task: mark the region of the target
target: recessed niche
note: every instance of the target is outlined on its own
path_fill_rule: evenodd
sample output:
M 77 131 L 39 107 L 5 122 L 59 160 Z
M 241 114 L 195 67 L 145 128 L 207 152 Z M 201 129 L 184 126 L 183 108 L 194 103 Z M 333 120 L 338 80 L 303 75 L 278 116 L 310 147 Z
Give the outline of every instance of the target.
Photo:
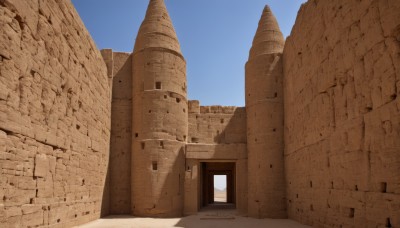
M 355 210 L 354 208 L 350 208 L 349 216 L 350 218 L 354 218 Z
M 274 165 L 270 164 L 270 168 L 274 167 L 272 166 Z
M 164 95 L 164 99 L 167 99 L 168 96 L 166 95 Z
M 186 113 L 186 109 L 183 109 L 183 112 Z
M 313 211 L 314 211 L 314 208 L 312 204 L 310 206 L 310 210 Z
M 310 188 L 314 187 L 313 186 L 313 182 L 311 180 L 310 182 Z
M 355 185 L 355 191 L 358 191 L 358 185 Z
M 176 102 L 179 103 L 181 102 L 181 99 L 180 98 L 176 98 Z
M 152 110 L 149 110 L 148 113 L 152 113 Z
M 221 119 L 220 122 L 222 125 L 224 123 L 224 119 Z
M 160 147 L 164 148 L 164 142 L 162 141 L 160 141 Z
M 152 170 L 156 171 L 157 169 L 158 171 L 158 166 L 157 162 L 153 161 L 152 164 Z
M 160 90 L 161 88 L 161 82 L 156 82 L 155 85 L 155 89 Z
M 388 218 L 387 217 L 385 227 L 388 228 L 392 228 L 391 221 L 391 220 L 392 219 Z
M 135 137 L 138 138 L 139 134 L 137 133 L 135 133 Z
M 144 150 L 145 148 L 145 143 L 143 141 L 141 144 L 141 149 Z
M 387 192 L 387 182 L 381 182 L 380 185 L 380 192 L 385 193 Z

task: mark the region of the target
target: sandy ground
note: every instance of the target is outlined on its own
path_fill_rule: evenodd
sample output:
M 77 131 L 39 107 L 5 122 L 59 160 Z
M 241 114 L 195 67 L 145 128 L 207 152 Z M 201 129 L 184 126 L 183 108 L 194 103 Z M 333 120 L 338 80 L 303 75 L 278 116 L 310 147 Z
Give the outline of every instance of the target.
M 218 192 L 220 191 L 215 191 L 214 194 L 214 201 L 217 202 L 227 202 L 227 193 L 224 191 Z
M 235 209 L 216 210 L 211 208 L 203 210 L 196 215 L 179 218 L 166 219 L 144 218 L 139 218 L 128 216 L 112 216 L 97 220 L 78 227 L 85 228 L 140 228 L 150 228 L 173 227 L 198 228 L 221 228 L 225 227 L 234 228 L 242 228 L 246 227 L 257 228 L 306 228 L 310 226 L 302 225 L 294 221 L 290 220 L 255 219 L 246 217 L 237 216 Z

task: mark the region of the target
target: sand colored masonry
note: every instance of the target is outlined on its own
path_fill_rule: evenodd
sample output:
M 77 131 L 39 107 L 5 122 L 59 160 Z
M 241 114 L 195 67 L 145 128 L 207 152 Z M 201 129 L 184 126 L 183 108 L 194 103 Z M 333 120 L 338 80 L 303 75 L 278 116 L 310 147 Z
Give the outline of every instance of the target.
M 115 52 L 110 49 L 98 50 L 69 0 L 0 0 L 0 227 L 69 227 L 89 222 L 108 215 L 130 215 L 148 217 L 179 217 L 197 214 L 201 208 L 213 203 L 213 175 L 227 175 L 227 199 L 236 209 L 236 214 L 257 218 L 288 218 L 317 227 L 400 227 L 400 0 L 310 0 L 302 6 L 290 36 L 285 40 L 270 7 L 260 8 L 261 17 L 245 68 L 245 107 L 201 106 L 199 101 L 187 101 L 186 65 L 173 24 L 163 0 L 150 0 L 146 15 L 138 33 L 132 53 Z

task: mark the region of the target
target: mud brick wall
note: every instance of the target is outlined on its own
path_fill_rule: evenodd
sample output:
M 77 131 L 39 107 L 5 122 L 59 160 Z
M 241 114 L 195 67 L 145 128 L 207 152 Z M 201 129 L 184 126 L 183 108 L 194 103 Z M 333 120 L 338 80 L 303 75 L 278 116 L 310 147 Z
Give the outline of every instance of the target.
M 114 52 L 110 49 L 106 49 L 101 51 L 104 59 L 107 65 L 109 75 L 112 77 L 112 97 L 111 130 L 110 155 L 109 172 L 109 213 L 113 215 L 124 214 L 130 214 L 131 196 L 131 152 L 132 134 L 131 130 L 132 122 L 132 62 L 131 53 Z
M 109 154 L 110 120 L 110 90 L 106 66 L 98 50 L 69 0 L 0 0 L 0 221 L 0 227 L 55 226 L 69 227 L 99 218 L 102 206 L 104 186 Z
M 188 143 L 220 144 L 239 144 L 246 143 L 246 115 L 245 108 L 228 106 L 200 106 L 199 101 L 194 100 L 189 102 L 189 132 Z
M 284 49 L 285 135 L 285 161 L 288 213 L 290 218 L 317 227 L 400 227 L 400 40 L 400 0 L 347 0 L 325 1 L 310 0 L 301 7 L 294 27 Z

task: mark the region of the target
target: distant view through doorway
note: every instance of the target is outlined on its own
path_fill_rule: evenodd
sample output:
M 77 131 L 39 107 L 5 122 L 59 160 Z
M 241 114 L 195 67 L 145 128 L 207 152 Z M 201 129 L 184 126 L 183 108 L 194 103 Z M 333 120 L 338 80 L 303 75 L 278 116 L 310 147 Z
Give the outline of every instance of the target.
M 226 203 L 227 201 L 227 175 L 214 175 L 214 202 Z
M 213 204 L 224 205 L 230 205 L 234 207 L 236 202 L 235 197 L 236 192 L 235 185 L 235 162 L 201 162 L 201 175 L 200 182 L 201 190 L 199 196 L 200 200 L 202 203 L 201 207 L 206 207 Z

